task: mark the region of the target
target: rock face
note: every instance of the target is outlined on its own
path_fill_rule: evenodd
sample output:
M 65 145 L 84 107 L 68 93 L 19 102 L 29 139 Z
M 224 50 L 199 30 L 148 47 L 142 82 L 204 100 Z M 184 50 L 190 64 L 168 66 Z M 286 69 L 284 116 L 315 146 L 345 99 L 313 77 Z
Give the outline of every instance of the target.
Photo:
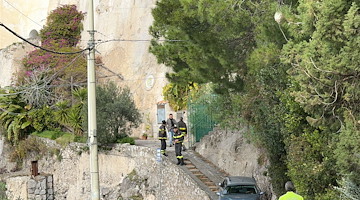
M 209 199 L 208 195 L 202 190 L 197 185 L 190 177 L 174 164 L 165 159 L 160 163 L 156 161 L 156 151 L 147 147 L 133 146 L 126 144 L 115 146 L 112 151 L 104 152 L 99 154 L 99 165 L 100 195 L 103 200 L 126 199 L 135 199 L 135 197 L 148 200 L 163 199 L 172 199 L 205 200 Z M 40 175 L 45 174 L 52 174 L 53 178 L 54 194 L 54 199 L 63 199 L 72 200 L 89 199 L 90 195 L 90 184 L 89 155 L 84 145 L 80 144 L 72 144 L 61 151 L 61 156 L 45 157 L 38 161 Z M 11 200 L 16 200 L 16 198 L 27 199 L 29 198 L 26 193 L 27 188 L 26 183 L 30 178 L 30 172 L 28 176 L 7 177 L 6 180 L 8 190 L 7 193 Z M 25 168 L 30 168 L 29 163 Z
M 162 89 L 167 83 L 165 75 L 170 69 L 162 65 L 158 64 L 156 58 L 148 52 L 151 38 L 149 34 L 149 28 L 153 21 L 151 14 L 151 10 L 154 6 L 157 0 L 123 0 L 119 1 L 105 0 L 94 0 L 95 20 L 95 39 L 97 42 L 96 48 L 97 52 L 96 57 L 100 58 L 104 64 L 103 66 L 98 68 L 98 82 L 115 81 L 120 87 L 129 87 L 137 106 L 143 115 L 143 122 L 139 128 L 134 132 L 134 136 L 139 136 L 146 132 L 149 136 L 155 136 L 158 129 L 157 112 L 157 102 L 163 101 Z M 4 11 L 3 20 L 6 25 L 25 38 L 32 32 L 39 31 L 45 23 L 48 13 L 60 5 L 69 4 L 73 4 L 77 5 L 78 9 L 84 13 L 88 12 L 89 1 L 71 0 L 50 0 L 46 1 L 40 0 L 27 1 L 19 0 L 14 0 L 10 2 L 0 1 L 0 9 Z M 21 65 L 20 61 L 28 50 L 24 49 L 18 45 L 12 45 L 6 50 L 0 50 L 0 87 L 9 86 L 12 76 Z M 8 33 L 5 29 L 0 29 L 1 33 L 0 42 L 0 48 L 3 48 L 15 42 L 21 41 L 13 35 Z M 80 48 L 85 48 L 88 44 L 89 34 L 87 31 L 89 22 L 88 15 L 85 15 L 84 23 L 84 29 L 80 44 Z M 172 112 L 167 105 L 165 116 Z
M 210 133 L 203 138 L 201 140 L 196 146 L 196 151 L 205 158 L 232 176 L 253 176 L 257 182 L 262 191 L 266 192 L 267 198 L 270 199 L 275 199 L 272 195 L 272 188 L 270 184 L 270 177 L 266 176 L 269 162 L 266 157 L 265 152 L 251 144 L 242 134 L 248 129 L 244 128 L 243 130 L 238 131 L 216 130 Z
M 24 57 L 26 54 L 34 49 L 33 47 L 26 43 L 17 43 L 0 50 L 0 87 L 9 86 L 11 85 L 15 74 L 17 73 L 22 64 L 21 62 Z M 32 40 L 30 41 L 36 44 L 39 42 L 36 40 Z

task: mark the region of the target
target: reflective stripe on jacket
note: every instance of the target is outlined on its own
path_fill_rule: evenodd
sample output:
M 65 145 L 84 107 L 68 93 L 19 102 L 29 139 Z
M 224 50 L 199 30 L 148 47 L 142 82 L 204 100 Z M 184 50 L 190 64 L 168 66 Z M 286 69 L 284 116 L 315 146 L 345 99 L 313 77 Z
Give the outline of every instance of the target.
M 176 143 L 182 143 L 184 139 L 184 136 L 181 131 L 177 130 L 177 132 L 174 132 L 174 134 L 173 139 L 178 140 Z
M 159 128 L 159 133 L 158 138 L 159 140 L 164 139 L 166 140 L 167 138 L 167 133 L 165 127 L 165 125 L 161 125 Z
M 178 122 L 178 126 L 181 133 L 185 136 L 187 135 L 187 128 L 186 123 L 181 120 Z

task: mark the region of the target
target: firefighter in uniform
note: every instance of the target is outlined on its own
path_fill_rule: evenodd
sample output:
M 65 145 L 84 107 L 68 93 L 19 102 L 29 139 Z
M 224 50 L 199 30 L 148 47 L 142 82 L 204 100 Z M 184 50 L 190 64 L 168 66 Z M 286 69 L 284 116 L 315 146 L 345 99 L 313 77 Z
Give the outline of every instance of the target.
M 176 123 L 174 126 L 174 134 L 173 138 L 175 143 L 175 149 L 176 157 L 178 161 L 177 165 L 185 165 L 183 157 L 181 153 L 183 140 L 184 140 L 184 137 L 181 131 L 179 131 L 178 126 Z
M 162 124 L 159 128 L 159 133 L 158 138 L 161 142 L 161 154 L 165 156 L 169 156 L 166 153 L 166 142 L 167 138 L 166 127 L 166 121 L 164 120 L 163 119 Z
M 187 133 L 187 128 L 186 124 L 183 120 L 183 117 L 180 117 L 180 120 L 177 125 L 178 125 L 178 127 L 181 133 L 183 134 L 184 138 L 186 137 Z M 182 141 L 182 151 L 186 151 L 186 149 L 184 144 Z

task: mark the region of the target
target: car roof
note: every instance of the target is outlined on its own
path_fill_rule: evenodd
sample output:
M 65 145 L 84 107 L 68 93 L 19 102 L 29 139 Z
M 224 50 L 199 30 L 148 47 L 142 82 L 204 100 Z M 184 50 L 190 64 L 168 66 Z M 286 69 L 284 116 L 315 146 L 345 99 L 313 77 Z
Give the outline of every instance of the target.
M 237 176 L 228 176 L 230 177 L 226 177 L 227 181 L 227 185 L 231 186 L 232 185 L 256 185 L 256 182 L 254 178 L 253 177 Z

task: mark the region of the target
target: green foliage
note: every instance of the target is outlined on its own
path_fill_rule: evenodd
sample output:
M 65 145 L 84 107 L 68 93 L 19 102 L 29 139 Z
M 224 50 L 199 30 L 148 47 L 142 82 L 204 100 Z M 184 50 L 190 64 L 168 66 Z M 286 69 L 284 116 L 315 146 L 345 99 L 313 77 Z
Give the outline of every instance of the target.
M 74 142 L 75 138 L 75 135 L 74 134 L 66 133 L 56 139 L 55 140 L 57 143 L 63 146 L 65 146 L 72 142 Z
M 208 0 L 163 0 L 157 2 L 157 8 L 153 10 L 154 23 L 150 30 L 155 39 L 163 38 L 170 39 L 183 39 L 187 42 L 153 42 L 150 51 L 163 63 L 173 69 L 173 73 L 167 75 L 171 83 L 187 83 L 193 81 L 200 83 L 213 83 L 215 92 L 220 93 L 214 101 L 210 102 L 211 106 L 221 110 L 215 116 L 222 126 L 238 129 L 245 125 L 250 128 L 246 136 L 266 149 L 270 160 L 269 173 L 275 193 L 279 195 L 283 193 L 283 184 L 289 179 L 294 182 L 299 192 L 309 199 L 339 199 L 339 194 L 334 188 L 341 177 L 347 176 L 355 185 L 359 185 L 359 134 L 360 108 L 358 104 L 360 96 L 359 68 L 360 64 L 359 2 L 342 0 L 314 1 L 282 1 L 281 6 L 271 0 L 257 1 L 223 1 L 215 2 Z M 281 12 L 284 18 L 280 24 L 276 23 L 273 18 L 275 12 Z
M 340 196 L 342 200 L 355 200 L 360 199 L 360 189 L 359 185 L 355 184 L 355 183 L 348 179 L 348 177 L 344 177 L 340 182 L 340 187 L 335 188 L 341 193 L 341 196 Z
M 140 118 L 141 116 L 138 109 L 136 107 L 133 99 L 128 88 L 120 88 L 116 86 L 114 82 L 109 82 L 97 87 L 96 90 L 96 100 L 97 104 L 96 108 L 97 120 L 97 138 L 99 143 L 103 145 L 111 143 L 115 143 L 117 140 L 122 138 L 130 134 L 132 128 L 137 127 L 140 122 Z M 83 122 L 85 123 L 84 128 L 87 127 L 87 120 Z M 87 116 L 87 109 L 84 109 L 85 113 L 85 116 Z
M 32 109 L 28 112 L 28 116 L 31 121 L 31 126 L 36 130 L 34 131 L 41 132 L 47 130 L 53 130 L 57 129 L 58 126 L 59 128 L 59 124 L 54 117 L 53 109 L 47 106 L 42 106 L 44 107 L 36 109 Z
M 23 160 L 30 157 L 37 160 L 39 159 L 47 153 L 47 147 L 45 143 L 39 139 L 35 137 L 30 137 L 28 138 L 20 141 L 17 145 L 13 146 L 14 149 L 12 150 L 10 155 L 9 156 L 10 161 L 15 162 L 17 163 L 17 167 L 21 169 Z
M 359 154 L 360 150 L 360 137 L 359 122 L 354 121 L 352 116 L 348 112 L 346 118 L 344 127 L 338 137 L 338 141 L 336 145 L 335 153 L 336 159 L 337 157 L 336 163 L 338 168 L 341 173 L 345 175 L 348 180 L 355 184 L 360 185 L 360 158 Z
M 176 111 L 182 110 L 186 109 L 188 100 L 189 98 L 198 92 L 200 88 L 198 84 L 194 83 L 192 83 L 184 85 L 176 83 L 168 83 L 163 89 L 163 93 L 164 99 L 168 101 L 170 106 Z
M 288 174 L 296 185 L 297 187 L 297 191 L 307 199 L 314 199 L 318 195 L 326 193 L 330 183 L 335 183 L 337 178 L 336 169 L 333 164 L 335 163 L 333 156 L 331 139 L 331 135 L 315 130 L 316 131 L 308 131 L 297 137 L 293 135 L 289 138 L 287 138 L 288 152 L 288 167 L 289 169 Z
M 296 184 L 299 191 L 310 199 L 324 199 L 322 196 L 335 195 L 333 187 L 337 185 L 336 180 L 341 176 L 349 175 L 356 184 L 360 184 L 358 175 L 359 162 L 356 156 L 359 146 L 359 140 L 358 136 L 359 126 L 356 124 L 360 116 L 358 103 L 360 83 L 358 77 L 359 71 L 358 67 L 360 63 L 359 54 L 360 40 L 358 28 L 360 22 L 358 5 L 354 2 L 329 0 L 329 1 L 300 2 L 297 15 L 301 19 L 306 19 L 301 26 L 288 28 L 290 35 L 296 36 L 299 32 L 309 36 L 311 40 L 306 39 L 307 37 L 295 37 L 284 46 L 282 62 L 293 66 L 288 71 L 292 87 L 288 91 L 300 108 L 297 112 L 294 108 L 285 121 L 289 137 L 287 139 L 289 175 Z M 291 129 L 296 133 L 289 133 Z
M 72 92 L 73 100 L 72 104 L 68 101 L 67 100 L 63 101 L 60 101 L 55 104 L 54 117 L 54 119 L 67 129 L 74 133 L 77 136 L 82 136 L 83 134 L 83 125 L 85 116 L 84 115 L 84 106 L 86 102 L 87 96 L 87 90 L 83 88 L 78 88 L 80 89 L 76 89 Z
M 14 89 L 0 89 L 0 122 L 9 142 L 16 145 L 11 157 L 15 161 L 19 163 L 26 157 L 28 152 L 39 152 L 39 149 L 33 149 L 29 145 L 40 146 L 31 140 L 27 139 L 27 143 L 22 142 L 32 131 L 36 135 L 53 139 L 64 145 L 75 140 L 84 142 L 82 125 L 84 117 L 83 114 L 83 106 L 86 99 L 86 90 L 75 87 L 63 87 L 62 85 L 72 85 L 86 81 L 86 61 L 84 56 L 80 55 L 61 55 L 51 53 L 38 49 L 29 53 L 27 57 L 23 59 L 24 68 L 22 72 L 18 74 L 18 80 L 17 85 L 21 85 Z M 76 10 L 76 6 L 70 5 L 63 5 L 50 13 L 47 23 L 41 31 L 42 47 L 63 52 L 72 52 L 80 50 L 75 45 L 79 42 L 84 14 Z M 69 131 L 75 134 L 65 134 L 61 131 Z M 73 101 L 66 101 L 70 99 Z
M 28 54 L 23 60 L 24 67 L 23 72 L 18 75 L 18 84 L 24 85 L 27 92 L 24 95 L 24 99 L 28 99 L 30 100 L 30 104 L 36 107 L 43 102 L 48 105 L 52 104 L 59 99 L 67 99 L 71 96 L 71 91 L 70 87 L 51 87 L 51 85 L 67 85 L 75 83 L 81 83 L 86 81 L 86 58 L 83 56 L 75 54 L 71 55 L 60 54 L 56 54 L 39 49 L 36 49 Z M 82 28 L 82 21 L 84 17 L 84 14 L 76 10 L 76 6 L 72 5 L 64 5 L 52 11 L 48 17 L 47 22 L 43 29 L 41 29 L 40 34 L 42 41 L 41 46 L 49 49 L 62 52 L 73 52 L 81 50 L 75 47 L 79 40 Z M 34 98 L 34 94 L 41 94 L 41 101 L 31 101 Z
M 80 39 L 80 35 L 83 28 L 82 21 L 84 18 L 84 13 L 78 11 L 76 5 L 63 5 L 52 11 L 47 18 L 47 23 L 40 32 L 41 39 L 43 44 L 46 44 L 50 42 L 55 40 L 60 44 L 66 46 L 75 46 Z
M 22 139 L 26 138 L 26 133 L 30 128 L 31 122 L 28 117 L 27 114 L 29 108 L 21 99 L 19 95 L 16 90 L 8 90 L 0 89 L 0 94 L 2 94 L 0 97 L 0 120 L 2 127 L 6 132 L 8 141 L 14 144 L 18 143 Z
M 3 200 L 7 200 L 6 191 L 6 183 L 1 181 L 0 182 L 0 199 Z
M 307 112 L 318 120 L 317 127 L 326 126 L 325 124 L 331 122 L 331 129 L 335 131 L 339 130 L 343 119 L 343 113 L 347 108 L 357 113 L 358 109 L 353 110 L 356 106 L 358 101 L 359 95 L 355 89 L 360 87 L 357 78 L 357 67 L 360 63 L 359 55 L 359 51 L 352 51 L 360 45 L 358 34 L 345 31 L 345 29 L 352 29 L 357 26 L 357 18 L 353 16 L 353 11 L 358 9 L 355 3 L 352 7 L 348 1 L 335 1 L 331 0 L 317 5 L 322 7 L 317 14 L 322 17 L 313 21 L 317 30 L 312 33 L 312 40 L 308 41 L 294 42 L 290 42 L 285 46 L 283 51 L 285 56 L 283 61 L 294 66 L 289 72 L 293 82 L 299 86 L 292 94 L 305 110 Z
M 235 0 L 227 1 L 211 1 L 207 0 L 197 1 L 171 0 L 163 0 L 157 2 L 157 7 L 151 12 L 155 20 L 149 31 L 155 39 L 164 38 L 166 39 L 187 40 L 183 42 L 162 42 L 152 41 L 150 51 L 157 57 L 158 61 L 172 68 L 174 72 L 166 75 L 171 82 L 182 83 L 195 82 L 200 84 L 202 83 L 213 82 L 219 88 L 218 92 L 227 92 L 227 89 L 237 90 L 241 90 L 243 85 L 243 81 L 241 77 L 246 70 L 244 64 L 248 50 L 252 48 L 254 44 L 253 35 L 249 30 L 253 28 L 252 24 L 247 23 L 251 18 L 252 3 L 248 2 L 240 4 Z
M 30 135 L 41 137 L 50 139 L 54 140 L 60 137 L 65 134 L 65 132 L 59 131 L 46 130 L 42 132 L 34 132 Z
M 285 88 L 287 83 L 286 70 L 288 66 L 281 64 L 279 57 L 282 45 L 286 42 L 273 19 L 277 4 L 272 1 L 264 1 L 260 3 L 253 1 L 246 1 L 241 3 L 237 1 L 184 1 L 180 0 L 174 1 L 164 0 L 157 3 L 157 8 L 152 11 L 155 21 L 150 30 L 155 39 L 162 37 L 169 39 L 183 39 L 187 42 L 153 42 L 150 51 L 157 57 L 159 62 L 171 67 L 175 73 L 168 75 L 169 80 L 173 83 L 185 82 L 212 83 L 214 91 L 220 95 L 211 102 L 211 107 L 219 111 L 214 113 L 216 120 L 224 126 L 237 129 L 247 124 L 255 131 L 247 134 L 251 139 L 266 148 L 272 164 L 269 171 L 275 191 L 279 194 L 283 192 L 283 185 L 287 179 L 285 162 L 286 158 L 279 117 L 282 111 L 279 105 L 280 101 L 277 92 Z
M 86 143 L 88 138 L 87 136 L 75 136 L 74 138 L 74 142 L 82 143 Z
M 123 137 L 125 138 L 118 139 L 117 142 L 120 143 L 129 143 L 131 145 L 135 145 L 135 139 L 131 137 Z

